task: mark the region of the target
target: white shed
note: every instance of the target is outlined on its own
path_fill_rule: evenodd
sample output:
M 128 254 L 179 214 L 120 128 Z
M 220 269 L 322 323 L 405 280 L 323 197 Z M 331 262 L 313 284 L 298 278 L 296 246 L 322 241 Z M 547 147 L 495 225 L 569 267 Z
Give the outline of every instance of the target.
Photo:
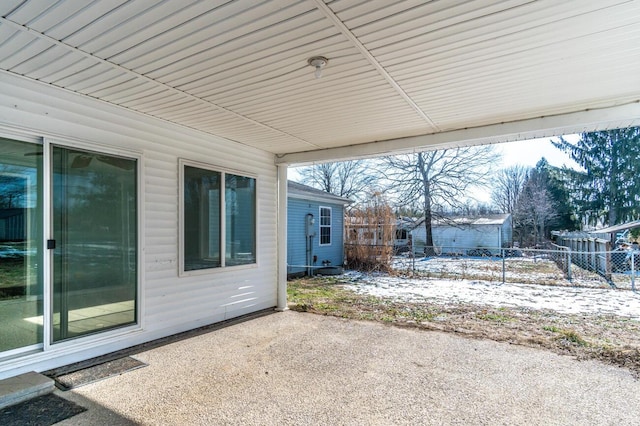
M 453 217 L 438 219 L 432 223 L 433 241 L 437 251 L 447 254 L 461 254 L 470 255 L 488 253 L 499 254 L 500 248 L 511 247 L 513 231 L 512 218 L 510 214 L 492 214 L 494 215 Z M 416 247 L 425 246 L 426 234 L 424 223 L 412 231 L 413 240 Z

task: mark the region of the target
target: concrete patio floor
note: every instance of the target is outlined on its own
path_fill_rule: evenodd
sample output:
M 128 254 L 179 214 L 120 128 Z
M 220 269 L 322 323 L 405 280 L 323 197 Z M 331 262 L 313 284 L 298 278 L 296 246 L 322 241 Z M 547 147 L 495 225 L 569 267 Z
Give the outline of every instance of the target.
M 583 362 L 544 351 L 501 343 L 463 338 L 452 334 L 416 330 L 288 311 L 254 318 L 203 334 L 131 355 L 149 366 L 65 392 L 55 393 L 86 407 L 87 411 L 64 421 L 59 425 L 286 425 L 386 425 L 399 424 L 422 425 L 610 425 L 633 425 L 640 419 L 640 383 L 626 370 L 592 361 Z

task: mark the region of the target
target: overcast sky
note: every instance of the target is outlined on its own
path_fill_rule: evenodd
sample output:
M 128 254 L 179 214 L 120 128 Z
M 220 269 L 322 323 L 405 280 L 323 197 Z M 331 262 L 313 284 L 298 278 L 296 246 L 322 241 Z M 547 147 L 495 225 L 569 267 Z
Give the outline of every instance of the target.
M 521 165 L 529 167 L 534 167 L 543 156 L 552 166 L 561 167 L 565 165 L 569 167 L 577 167 L 577 164 L 566 154 L 552 145 L 550 140 L 555 138 L 544 138 L 542 139 L 537 139 L 498 144 L 496 146 L 497 150 L 503 153 L 503 160 L 501 168 L 517 165 Z M 570 142 L 574 142 L 579 140 L 580 135 L 567 135 L 563 137 Z
M 542 139 L 525 140 L 521 141 L 497 144 L 495 146 L 496 150 L 502 154 L 502 164 L 496 168 L 499 169 L 516 165 L 520 165 L 528 167 L 533 167 L 544 157 L 552 166 L 561 167 L 565 165 L 574 168 L 578 168 L 577 164 L 566 154 L 552 145 L 550 141 L 557 138 L 540 138 Z M 488 203 L 490 200 L 490 189 L 482 188 L 472 191 L 477 201 Z M 288 174 L 290 179 L 295 181 L 300 178 L 295 168 L 290 168 Z M 580 139 L 580 135 L 565 135 L 564 138 L 572 143 Z
M 495 146 L 497 151 L 502 153 L 502 163 L 499 168 L 509 167 L 515 165 L 521 165 L 529 167 L 534 167 L 543 156 L 552 166 L 561 167 L 564 165 L 571 167 L 577 167 L 576 163 L 566 154 L 552 145 L 550 140 L 556 138 L 542 138 L 540 139 L 527 140 L 497 144 Z M 579 139 L 580 135 L 567 135 L 563 137 L 570 142 L 574 142 Z M 295 168 L 289 168 L 289 178 L 295 180 L 299 175 L 295 172 Z

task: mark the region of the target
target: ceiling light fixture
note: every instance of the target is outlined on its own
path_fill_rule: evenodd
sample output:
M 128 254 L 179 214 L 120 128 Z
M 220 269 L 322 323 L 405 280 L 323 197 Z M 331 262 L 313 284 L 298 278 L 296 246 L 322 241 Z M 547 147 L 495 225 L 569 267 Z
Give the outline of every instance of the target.
M 315 67 L 315 78 L 318 79 L 322 76 L 322 68 L 326 66 L 328 62 L 328 58 L 321 56 L 315 56 L 308 59 L 308 64 L 313 67 Z

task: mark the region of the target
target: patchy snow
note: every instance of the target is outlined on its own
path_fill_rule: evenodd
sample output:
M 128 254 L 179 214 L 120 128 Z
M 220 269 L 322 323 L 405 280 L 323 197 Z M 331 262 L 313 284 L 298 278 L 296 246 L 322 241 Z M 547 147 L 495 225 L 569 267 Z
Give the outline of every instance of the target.
M 640 294 L 627 290 L 608 288 L 593 288 L 547 285 L 523 284 L 493 281 L 462 279 L 417 279 L 398 277 L 381 274 L 365 274 L 351 271 L 342 276 L 352 283 L 346 286 L 357 293 L 389 298 L 399 301 L 416 303 L 425 302 L 447 305 L 465 303 L 497 307 L 521 307 L 542 310 L 550 310 L 566 314 L 594 314 L 615 315 L 640 320 Z
M 502 282 L 504 269 L 504 277 L 507 281 L 543 283 L 552 283 L 556 285 L 573 285 L 565 279 L 562 273 L 554 262 L 543 256 L 508 258 L 503 259 L 498 257 L 443 257 L 408 258 L 396 257 L 391 266 L 396 270 L 411 270 L 429 273 L 430 277 L 443 278 L 476 278 Z M 609 286 L 599 280 L 594 286 Z
M 393 259 L 392 268 L 399 271 L 417 271 L 431 278 L 458 279 L 474 279 L 503 282 L 503 278 L 508 282 L 578 287 L 610 288 L 609 284 L 602 276 L 572 265 L 572 281 L 568 280 L 553 260 L 552 261 L 546 253 L 534 256 L 510 257 L 503 259 L 499 257 L 452 257 L 444 256 L 438 257 L 410 258 L 399 256 Z M 630 289 L 632 285 L 630 273 L 614 273 L 613 278 L 616 287 Z

